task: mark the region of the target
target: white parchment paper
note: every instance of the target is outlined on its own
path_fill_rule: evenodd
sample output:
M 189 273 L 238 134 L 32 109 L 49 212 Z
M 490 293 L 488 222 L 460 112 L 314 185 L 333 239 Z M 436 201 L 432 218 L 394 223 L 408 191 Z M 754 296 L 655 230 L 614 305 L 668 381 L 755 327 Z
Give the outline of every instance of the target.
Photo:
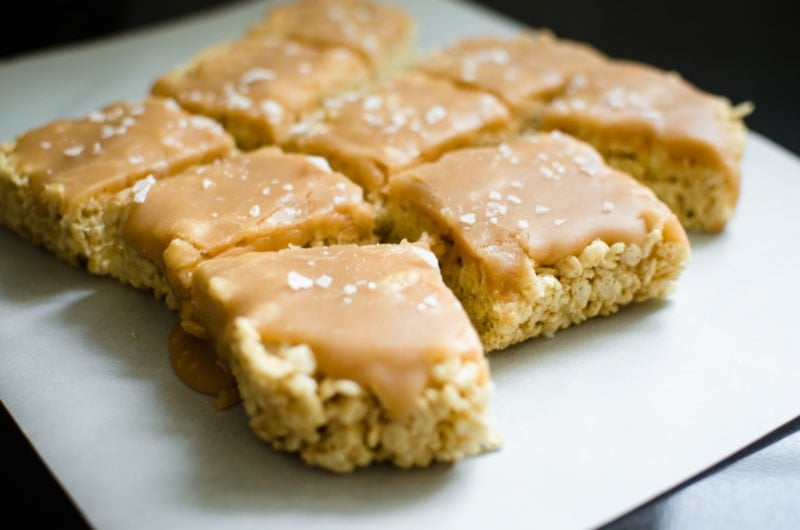
M 215 528 L 389 528 L 584 527 L 608 521 L 720 460 L 800 413 L 800 358 L 797 333 L 800 255 L 800 161 L 764 138 L 751 133 L 744 168 L 743 193 L 736 217 L 722 235 L 692 237 L 693 260 L 670 301 L 631 306 L 612 318 L 604 318 L 493 355 L 496 427 L 507 437 L 503 450 L 458 464 L 408 472 L 380 466 L 341 478 L 306 467 L 297 458 L 273 452 L 250 433 L 241 407 L 218 414 L 208 400 L 182 386 L 170 372 L 165 339 L 176 318 L 149 295 L 72 268 L 3 229 L 0 234 L 0 398 L 90 522 L 104 528 Z M 142 97 L 154 78 L 209 44 L 237 36 L 265 10 L 265 3 L 247 4 L 103 42 L 0 63 L 0 141 L 58 117 L 74 116 L 117 99 Z M 404 2 L 419 20 L 423 47 L 430 49 L 467 35 L 514 32 L 515 25 L 470 6 L 437 0 Z

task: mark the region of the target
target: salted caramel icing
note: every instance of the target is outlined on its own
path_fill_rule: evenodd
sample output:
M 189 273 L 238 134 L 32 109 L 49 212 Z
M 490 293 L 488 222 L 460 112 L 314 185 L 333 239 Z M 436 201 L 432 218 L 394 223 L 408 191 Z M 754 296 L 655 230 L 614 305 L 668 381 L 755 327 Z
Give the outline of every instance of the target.
M 371 208 L 363 201 L 362 191 L 345 177 L 332 171 L 323 158 L 294 154 L 285 154 L 276 148 L 264 148 L 219 160 L 212 164 L 194 167 L 179 175 L 153 183 L 141 201 L 133 200 L 123 228 L 123 238 L 127 245 L 166 270 L 174 289 L 188 288 L 188 274 L 202 260 L 230 251 L 282 249 L 292 244 L 303 246 L 317 239 L 337 237 L 340 232 L 370 234 L 373 220 Z
M 405 11 L 389 5 L 362 0 L 304 0 L 271 10 L 266 18 L 251 30 L 256 34 L 271 34 L 321 45 L 345 47 L 362 55 L 373 67 L 377 67 L 400 46 L 409 41 L 414 31 L 414 22 Z
M 478 259 L 487 268 L 487 280 L 500 287 L 511 286 L 529 257 L 538 267 L 552 265 L 566 257 L 578 254 L 594 240 L 602 240 L 610 245 L 619 242 L 642 245 L 651 229 L 662 228 L 666 241 L 678 241 L 686 244 L 686 236 L 676 217 L 653 193 L 626 174 L 609 168 L 593 148 L 558 132 L 527 136 L 501 146 L 460 150 L 446 155 L 436 163 L 420 166 L 390 178 L 388 200 L 407 203 L 430 218 L 455 241 L 460 250 Z
M 178 324 L 171 331 L 168 344 L 171 365 L 177 377 L 187 386 L 196 392 L 215 397 L 214 407 L 220 410 L 238 403 L 238 393 L 235 380 L 224 361 L 218 357 L 211 343 L 188 334 Z
M 326 101 L 324 114 L 315 121 L 300 122 L 294 129 L 295 135 L 291 142 L 304 151 L 321 154 L 346 167 L 342 170 L 368 191 L 380 188 L 388 175 L 417 163 L 437 158 L 445 150 L 471 144 L 481 133 L 498 132 L 509 127 L 509 111 L 493 96 L 455 88 L 447 82 L 415 76 L 404 76 L 377 84 L 367 90 L 351 93 Z
M 421 65 L 421 69 L 430 74 L 448 79 L 460 84 L 492 93 L 516 109 L 525 108 L 533 102 L 541 102 L 553 96 L 563 88 L 572 74 L 584 68 L 604 64 L 605 58 L 589 46 L 570 41 L 556 39 L 551 33 L 543 32 L 534 35 L 525 33 L 512 38 L 493 37 L 465 39 L 446 49 L 433 54 L 431 58 Z
M 68 204 L 74 204 L 87 198 L 107 192 L 116 192 L 147 176 L 155 179 L 172 174 L 193 164 L 222 156 L 233 148 L 233 141 L 216 123 L 204 117 L 189 115 L 170 99 L 151 97 L 139 102 L 124 102 L 113 104 L 77 120 L 59 120 L 19 136 L 13 152 L 16 167 L 20 174 L 28 177 L 32 191 L 37 197 L 45 190 L 56 193 Z
M 719 167 L 726 175 L 735 192 L 732 196 L 735 201 L 739 185 L 738 159 L 740 147 L 731 131 L 721 98 L 702 92 L 675 74 L 637 63 L 613 61 L 602 66 L 589 69 L 575 75 L 567 85 L 564 94 L 545 108 L 540 125 L 545 129 L 560 129 L 621 138 L 638 137 L 638 143 L 645 145 L 657 142 L 665 145 L 676 160 L 686 157 Z
M 246 318 L 256 328 L 267 346 L 307 344 L 315 355 L 317 376 L 352 380 L 373 391 L 392 416 L 399 418 L 411 412 L 428 379 L 431 366 L 454 356 L 478 360 L 482 357 L 482 346 L 460 304 L 442 282 L 435 257 L 427 250 L 411 244 L 361 246 L 346 245 L 323 248 L 293 249 L 267 253 L 252 253 L 205 262 L 196 271 L 193 282 L 194 314 L 218 341 L 224 341 L 225 333 L 237 318 Z
M 345 48 L 321 49 L 291 41 L 280 40 L 270 37 L 253 37 L 212 49 L 202 54 L 187 68 L 165 75 L 156 82 L 153 88 L 154 93 L 173 97 L 185 108 L 229 123 L 234 120 L 248 122 L 253 129 L 260 130 L 261 144 L 280 140 L 286 129 L 304 113 L 317 106 L 323 97 L 354 87 L 367 80 L 367 69 L 359 57 Z

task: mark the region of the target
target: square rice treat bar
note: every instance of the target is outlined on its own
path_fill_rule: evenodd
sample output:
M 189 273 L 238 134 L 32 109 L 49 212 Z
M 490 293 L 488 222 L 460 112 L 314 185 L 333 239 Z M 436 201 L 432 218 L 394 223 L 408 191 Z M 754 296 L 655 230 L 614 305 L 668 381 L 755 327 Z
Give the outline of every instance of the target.
M 375 462 L 387 461 L 401 467 L 426 466 L 435 461 L 452 462 L 497 445 L 486 422 L 491 389 L 489 372 L 480 341 L 458 301 L 442 282 L 435 257 L 426 249 L 406 243 L 398 245 L 342 246 L 247 254 L 207 261 L 193 275 L 192 310 L 188 317 L 191 329 L 205 331 L 233 371 L 254 432 L 275 448 L 300 454 L 307 463 L 340 473 Z
M 378 203 L 388 175 L 421 163 L 434 160 L 450 149 L 498 142 L 511 135 L 512 127 L 509 110 L 494 96 L 460 89 L 444 81 L 417 76 L 403 76 L 380 83 L 362 91 L 350 93 L 327 101 L 323 112 L 297 125 L 286 146 L 290 149 L 327 157 L 334 168 L 344 173 L 365 189 L 368 199 Z
M 675 74 L 631 62 L 610 62 L 605 65 L 589 69 L 573 77 L 563 94 L 546 107 L 541 118 L 541 127 L 546 130 L 557 129 L 576 136 L 590 143 L 601 152 L 611 166 L 627 172 L 652 189 L 678 216 L 685 227 L 693 230 L 720 231 L 732 216 L 738 198 L 740 175 L 739 166 L 746 132 L 741 118 L 749 112 L 746 105 L 734 109 L 726 99 L 702 92 Z
M 426 233 L 441 263 L 444 280 L 462 302 L 488 350 L 500 349 L 530 337 L 549 334 L 593 316 L 611 314 L 629 302 L 667 295 L 689 256 L 689 244 L 679 221 L 652 192 L 627 175 L 606 166 L 598 152 L 586 144 L 557 132 L 524 137 L 501 146 L 467 149 L 447 154 L 439 161 L 398 174 L 390 179 L 387 207 L 393 238 L 417 239 Z
M 302 0 L 292 4 L 272 9 L 262 21 L 252 28 L 251 33 L 256 35 L 265 34 L 325 46 L 345 47 L 360 55 L 370 66 L 373 75 L 381 76 L 402 66 L 412 58 L 414 41 L 416 35 L 415 24 L 409 15 L 402 9 L 385 4 L 363 0 Z
M 233 150 L 233 140 L 214 122 L 206 118 L 187 114 L 172 100 L 152 97 L 136 103 L 117 103 L 90 113 L 82 119 L 56 121 L 21 135 L 16 141 L 0 146 L 0 222 L 25 237 L 45 246 L 65 260 L 76 265 L 85 263 L 96 273 L 93 257 L 102 254 L 105 243 L 103 214 L 105 206 L 115 193 L 146 177 L 152 180 L 171 175 L 197 163 L 208 162 Z
M 368 80 L 368 70 L 362 59 L 354 53 L 342 47 L 322 48 L 267 36 L 262 38 L 257 36 L 212 48 L 202 53 L 189 64 L 178 68 L 157 80 L 152 89 L 154 94 L 173 97 L 187 110 L 208 116 L 220 122 L 236 139 L 240 147 L 247 149 L 282 141 L 291 126 L 307 113 L 318 108 L 323 98 L 363 84 Z
M 565 40 L 558 40 L 551 33 L 542 32 L 535 34 L 524 33 L 512 38 L 492 37 L 465 39 L 442 51 L 435 53 L 418 67 L 428 75 L 446 79 L 458 85 L 491 93 L 499 98 L 510 107 L 524 128 L 535 127 L 543 104 L 559 94 L 574 73 L 584 68 L 601 65 L 606 61 L 605 57 L 587 45 Z
M 369 243 L 374 241 L 372 208 L 363 200 L 362 190 L 343 176 L 332 171 L 324 159 L 296 154 L 284 154 L 277 148 L 271 147 L 229 157 L 208 165 L 195 167 L 177 176 L 120 193 L 106 210 L 107 237 L 111 240 L 105 259 L 105 270 L 113 276 L 135 286 L 152 289 L 173 308 L 189 296 L 192 272 L 203 260 L 248 251 L 270 251 L 294 246 L 309 246 L 342 243 Z

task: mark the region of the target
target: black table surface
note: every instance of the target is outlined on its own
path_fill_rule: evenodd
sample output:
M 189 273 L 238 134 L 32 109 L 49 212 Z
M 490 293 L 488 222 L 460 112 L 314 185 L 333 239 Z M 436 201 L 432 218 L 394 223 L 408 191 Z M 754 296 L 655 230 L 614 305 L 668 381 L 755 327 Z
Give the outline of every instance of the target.
M 773 0 L 716 2 L 708 0 L 659 2 L 576 0 L 541 2 L 502 0 L 478 2 L 531 26 L 550 28 L 562 37 L 589 42 L 611 56 L 641 61 L 678 72 L 700 88 L 730 98 L 733 102 L 752 101 L 757 111 L 746 120 L 749 127 L 796 153 L 800 153 L 800 46 L 796 39 L 796 19 L 788 15 L 792 4 Z M 609 524 L 607 529 L 659 528 L 800 528 L 800 416 L 747 448 Z M 66 43 L 92 39 L 223 4 L 233 4 L 233 0 L 117 0 L 113 2 L 98 0 L 47 0 L 15 4 L 14 25 L 24 29 L 21 36 L 0 31 L 0 60 Z M 35 452 L 4 406 L 0 415 L 0 435 L 3 441 L 2 468 L 11 491 L 3 496 L 3 516 L 5 521 L 24 520 L 29 527 L 58 521 L 58 528 L 85 527 L 86 521 Z

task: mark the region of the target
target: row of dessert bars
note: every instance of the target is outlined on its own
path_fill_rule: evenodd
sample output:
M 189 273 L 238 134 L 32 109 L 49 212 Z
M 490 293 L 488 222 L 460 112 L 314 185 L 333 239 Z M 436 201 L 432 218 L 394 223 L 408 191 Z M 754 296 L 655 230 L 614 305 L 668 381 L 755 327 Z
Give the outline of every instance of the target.
M 452 148 L 498 142 L 505 136 L 528 130 L 561 130 L 589 142 L 602 153 L 609 164 L 641 180 L 672 208 L 686 228 L 718 232 L 732 216 L 739 192 L 739 166 L 744 140 L 742 117 L 749 110 L 746 105 L 733 108 L 727 100 L 701 92 L 676 75 L 639 64 L 607 58 L 586 45 L 558 40 L 546 32 L 531 37 L 467 39 L 426 59 L 401 75 L 339 97 L 332 96 L 349 85 L 359 84 L 408 61 L 412 29 L 411 20 L 385 6 L 364 8 L 362 1 L 305 2 L 280 9 L 240 41 L 203 52 L 188 65 L 160 78 L 152 92 L 174 98 L 186 109 L 221 121 L 244 149 L 276 143 L 288 149 L 326 156 L 333 166 L 364 187 L 370 200 L 379 202 L 387 176 L 417 164 L 434 160 Z M 343 21 L 345 4 L 354 13 L 366 9 L 359 18 L 380 36 L 370 38 Z M 365 41 L 372 43 L 376 54 L 363 64 L 354 55 L 364 53 Z M 276 40 L 276 34 L 300 39 L 296 41 Z M 323 49 L 309 45 L 310 41 L 327 44 Z
M 608 60 L 589 48 L 544 36 L 464 41 L 401 74 L 384 77 L 408 61 L 414 25 L 402 10 L 361 0 L 306 0 L 273 10 L 240 41 L 214 48 L 156 82 L 153 95 L 141 102 L 115 104 L 77 120 L 58 121 L 23 135 L 0 150 L 0 221 L 72 263 L 154 291 L 181 314 L 184 330 L 212 342 L 235 376 L 255 433 L 277 448 L 300 453 L 307 462 L 340 472 L 381 460 L 405 466 L 454 461 L 497 444 L 486 421 L 491 385 L 483 348 L 496 349 L 614 311 L 631 301 L 667 295 L 688 258 L 690 247 L 677 217 L 647 188 L 611 165 L 632 173 L 666 199 L 686 225 L 716 229 L 729 216 L 735 196 L 742 127 L 739 115 L 720 99 L 701 93 L 676 77 L 642 66 Z M 604 154 L 566 134 L 532 130 L 562 129 L 590 141 Z

